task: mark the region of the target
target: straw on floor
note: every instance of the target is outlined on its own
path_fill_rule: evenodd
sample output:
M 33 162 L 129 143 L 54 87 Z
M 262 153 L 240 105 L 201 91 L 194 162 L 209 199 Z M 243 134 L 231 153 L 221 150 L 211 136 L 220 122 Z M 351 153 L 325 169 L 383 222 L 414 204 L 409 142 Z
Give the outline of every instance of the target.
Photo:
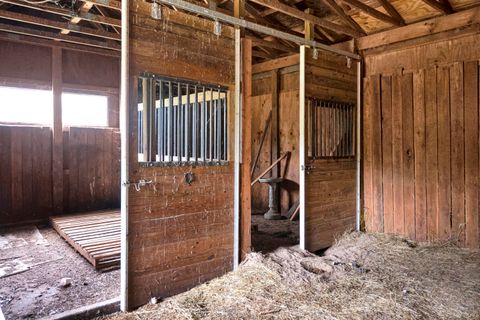
M 345 235 L 321 257 L 295 248 L 281 248 L 270 254 L 251 253 L 238 270 L 155 305 L 147 305 L 132 313 L 111 315 L 109 319 L 326 319 L 480 319 L 480 250 L 461 249 L 448 244 L 420 245 L 402 238 L 386 235 L 376 235 L 360 233 L 350 233 Z

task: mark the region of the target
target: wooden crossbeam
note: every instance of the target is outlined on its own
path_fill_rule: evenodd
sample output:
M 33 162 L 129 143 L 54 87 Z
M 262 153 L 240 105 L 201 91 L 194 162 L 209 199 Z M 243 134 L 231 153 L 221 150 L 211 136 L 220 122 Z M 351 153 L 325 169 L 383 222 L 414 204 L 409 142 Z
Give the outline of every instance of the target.
M 57 40 L 68 43 L 77 44 L 85 46 L 93 47 L 117 51 L 118 53 L 120 50 L 120 45 L 114 42 L 110 43 L 106 42 L 88 39 L 80 37 L 73 35 L 66 35 L 60 34 L 56 32 L 45 31 L 41 31 L 37 29 L 28 28 L 24 27 L 14 26 L 8 24 L 0 23 L 0 31 L 16 34 L 30 36 L 38 38 L 53 40 Z
M 268 8 L 261 12 L 261 15 L 264 17 L 268 16 L 277 12 L 275 9 Z M 284 2 L 289 5 L 293 6 L 304 1 L 305 0 L 292 0 Z
M 389 1 L 390 0 L 378 0 L 379 2 L 389 14 L 390 16 L 400 22 L 402 26 L 406 24 L 403 18 L 396 9 Z
M 353 18 L 346 14 L 342 8 L 333 0 L 323 0 L 326 5 L 333 11 L 343 20 L 349 25 L 363 35 L 366 35 L 366 33 L 361 27 Z
M 423 2 L 432 7 L 446 14 L 450 14 L 455 12 L 454 11 L 451 5 L 448 0 L 442 0 L 441 2 L 434 0 L 422 0 Z
M 269 41 L 255 37 L 252 37 L 248 36 L 246 37 L 252 40 L 252 45 L 255 46 L 260 46 L 274 49 L 285 52 L 297 53 L 299 49 L 292 47 L 286 46 L 281 44 L 276 41 Z
M 121 9 L 121 1 L 115 0 L 79 0 L 85 3 L 90 3 L 94 5 L 101 6 L 106 8 L 113 9 L 120 11 Z
M 119 41 L 121 39 L 119 35 L 115 33 L 84 27 L 72 24 L 68 22 L 61 22 L 19 13 L 9 11 L 0 9 L 0 18 L 15 21 L 56 29 L 63 30 L 68 30 L 77 33 L 84 34 L 92 36 L 106 39 L 117 40 Z
M 338 33 L 345 34 L 354 37 L 358 37 L 362 35 L 356 30 L 346 26 L 336 24 L 329 21 L 307 13 L 282 3 L 277 0 L 249 0 L 258 4 L 278 11 L 296 18 L 300 19 L 304 21 L 309 21 L 315 24 Z
M 2 3 L 6 3 L 27 8 L 45 12 L 57 15 L 62 16 L 73 18 L 80 18 L 78 19 L 89 21 L 114 27 L 121 27 L 121 20 L 105 16 L 97 15 L 96 14 L 79 12 L 78 14 L 74 14 L 68 9 L 49 4 L 34 4 L 30 2 L 26 2 L 19 0 L 0 0 L 0 4 Z
M 367 14 L 377 19 L 388 23 L 393 25 L 400 26 L 402 25 L 402 22 L 371 7 L 363 3 L 358 0 L 340 0 L 343 2 L 349 5 L 353 6 Z

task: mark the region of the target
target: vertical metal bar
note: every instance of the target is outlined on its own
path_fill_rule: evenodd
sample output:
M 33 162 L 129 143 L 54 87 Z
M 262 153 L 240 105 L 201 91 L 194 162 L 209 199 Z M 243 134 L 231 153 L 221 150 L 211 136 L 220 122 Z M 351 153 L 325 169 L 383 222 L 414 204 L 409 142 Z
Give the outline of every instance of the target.
M 169 81 L 169 93 L 168 118 L 168 150 L 169 162 L 173 162 L 173 156 L 174 144 L 173 146 L 174 138 L 174 133 L 173 129 L 174 119 L 173 98 L 173 88 L 172 83 L 173 82 Z
M 182 159 L 181 143 L 182 119 L 181 114 L 182 116 L 181 103 L 182 98 L 181 89 L 181 85 L 178 81 L 177 84 L 177 96 L 178 100 L 177 105 L 177 126 L 176 139 L 177 143 L 176 150 L 177 156 L 177 160 L 179 163 Z
M 198 155 L 197 150 L 197 145 L 198 117 L 198 90 L 197 85 L 195 85 L 194 90 L 195 99 L 194 103 L 193 116 L 193 124 L 192 145 L 192 155 L 194 159 L 195 162 L 197 162 Z
M 221 114 L 221 92 L 219 88 L 218 90 L 217 107 L 216 113 L 217 117 L 216 122 L 217 135 L 216 133 L 217 139 L 216 138 L 217 144 L 217 160 L 221 160 L 222 156 L 221 149 L 222 126 L 221 125 L 222 121 L 220 120 L 222 119 Z
M 309 158 L 310 157 L 315 158 L 316 154 L 315 153 L 315 101 L 314 99 L 310 99 L 308 105 L 307 104 L 308 110 L 307 109 L 308 114 L 307 125 L 308 142 L 307 148 Z
M 157 131 L 157 142 L 158 146 L 157 151 L 159 157 L 159 161 L 164 161 L 164 154 L 163 150 L 164 146 L 164 123 L 163 102 L 163 83 L 160 79 L 159 83 L 159 106 L 158 111 L 156 108 L 156 112 L 158 116 Z M 156 102 L 155 104 L 155 109 L 156 107 Z
M 357 165 L 356 169 L 356 230 L 360 231 L 361 227 L 360 223 L 361 217 L 361 154 L 360 150 L 361 140 L 360 141 L 361 125 L 361 76 L 362 66 L 361 61 L 357 61 L 357 87 L 356 120 L 356 137 L 355 135 L 356 143 L 356 148 L 355 152 Z
M 217 128 L 217 120 L 218 100 L 218 96 L 217 98 L 213 100 L 213 159 L 218 159 L 217 154 Z M 212 94 L 216 93 L 214 92 L 216 91 L 212 91 Z
M 305 64 L 306 66 L 305 54 L 306 48 L 303 44 L 300 48 L 299 78 L 299 202 L 300 212 L 299 225 L 300 241 L 299 245 L 300 249 L 305 250 L 306 246 L 305 222 L 306 218 L 306 176 L 305 142 Z
M 317 118 L 317 124 L 318 136 L 317 155 L 320 158 L 324 156 L 323 149 L 323 143 L 325 136 L 323 121 L 324 116 L 323 115 L 322 101 L 317 101 L 317 102 L 316 106 L 318 115 Z
M 223 147 L 222 160 L 226 161 L 228 158 L 227 153 L 228 137 L 227 110 L 228 106 L 227 99 L 227 93 L 223 91 L 224 97 L 222 100 L 223 120 L 223 140 L 222 149 Z
M 206 155 L 205 136 L 206 126 L 206 92 L 205 87 L 202 88 L 203 98 L 203 102 L 201 108 L 201 125 L 200 123 L 201 134 L 200 132 L 201 138 L 200 144 L 201 150 L 201 158 L 204 162 L 205 161 Z
M 121 251 L 120 260 L 121 267 L 120 274 L 120 307 L 121 311 L 126 312 L 130 306 L 128 298 L 129 294 L 129 258 L 128 254 L 129 250 L 128 239 L 129 212 L 128 201 L 128 184 L 125 182 L 129 181 L 129 160 L 130 152 L 135 150 L 129 150 L 129 138 L 131 133 L 129 125 L 131 108 L 129 108 L 130 104 L 130 80 L 129 76 L 130 72 L 130 55 L 129 50 L 130 46 L 129 39 L 130 11 L 129 13 L 130 1 L 122 1 L 121 6 L 121 63 L 120 104 L 119 109 L 120 117 L 119 128 L 120 126 L 121 154 L 121 198 Z
M 213 123 L 212 119 L 213 113 L 213 90 L 214 89 L 210 88 L 210 96 L 209 115 L 209 160 L 212 161 L 213 159 Z
M 186 96 L 185 117 L 185 127 L 184 132 L 185 138 L 184 136 L 185 147 L 185 151 L 186 161 L 190 161 L 190 157 L 189 150 L 190 146 L 189 144 L 191 127 L 190 118 L 190 87 L 188 83 L 186 86 Z

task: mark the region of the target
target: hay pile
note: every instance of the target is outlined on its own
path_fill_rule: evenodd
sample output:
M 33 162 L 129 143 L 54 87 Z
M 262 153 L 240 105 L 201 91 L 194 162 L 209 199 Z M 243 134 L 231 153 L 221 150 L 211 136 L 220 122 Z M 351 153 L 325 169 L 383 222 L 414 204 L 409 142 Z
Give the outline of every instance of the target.
M 266 256 L 253 252 L 238 270 L 155 305 L 148 305 L 132 313 L 112 315 L 109 319 L 299 319 L 480 319 L 480 251 L 467 250 L 445 245 L 421 245 L 396 237 L 384 235 L 370 235 L 359 233 L 351 233 L 345 235 L 321 257 L 293 248 L 281 248 Z

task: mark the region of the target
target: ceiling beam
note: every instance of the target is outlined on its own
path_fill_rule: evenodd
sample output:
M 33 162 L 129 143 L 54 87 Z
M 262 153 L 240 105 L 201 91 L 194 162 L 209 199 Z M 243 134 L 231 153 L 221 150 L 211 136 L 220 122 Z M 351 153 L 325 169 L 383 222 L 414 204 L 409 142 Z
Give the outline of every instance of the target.
M 248 39 L 249 37 L 252 41 L 253 46 L 260 46 L 275 49 L 284 52 L 298 53 L 298 48 L 291 47 L 280 44 L 276 41 L 269 41 L 259 38 L 251 36 L 247 36 Z
M 396 9 L 389 1 L 390 0 L 378 0 L 378 1 L 384 8 L 389 14 L 390 16 L 400 22 L 402 26 L 406 25 L 405 21 L 403 18 Z
M 373 8 L 363 3 L 358 0 L 341 0 L 342 2 L 354 7 L 375 18 L 393 25 L 400 26 L 402 25 L 400 21 Z
M 268 8 L 261 12 L 261 15 L 265 17 L 269 15 L 274 14 L 276 12 L 278 12 L 274 9 Z M 295 5 L 304 1 L 305 0 L 288 0 L 290 1 L 285 1 L 285 3 L 291 6 L 295 6 Z
M 95 5 L 100 6 L 111 9 L 114 9 L 120 11 L 121 9 L 121 1 L 113 0 L 79 0 L 85 3 L 90 3 Z
M 432 7 L 446 14 L 450 14 L 455 12 L 454 11 L 451 5 L 448 0 L 442 0 L 442 2 L 441 2 L 434 0 L 423 0 L 423 2 Z
M 363 35 L 366 35 L 366 33 L 361 27 L 352 17 L 345 13 L 343 9 L 333 0 L 323 0 L 326 5 L 333 11 L 343 20 L 349 25 Z
M 72 18 L 77 17 L 83 20 L 89 21 L 114 27 L 121 27 L 121 20 L 112 18 L 110 17 L 102 16 L 90 13 L 84 13 L 80 12 L 77 14 L 72 13 L 72 11 L 66 8 L 61 8 L 61 7 L 49 4 L 33 4 L 29 2 L 28 3 L 20 0 L 0 0 L 0 4 L 5 3 L 45 12 L 61 16 Z
M 336 24 L 329 21 L 310 14 L 308 14 L 300 10 L 290 6 L 282 3 L 277 0 L 249 0 L 260 5 L 271 8 L 283 13 L 299 19 L 305 21 L 309 21 L 316 25 L 318 25 L 327 29 L 354 37 L 358 37 L 362 35 L 356 30 L 346 26 Z
M 61 30 L 68 30 L 72 32 L 83 34 L 106 39 L 117 40 L 121 40 L 120 35 L 110 32 L 80 26 L 72 24 L 68 22 L 61 22 L 33 16 L 9 11 L 0 9 L 0 18 L 30 24 Z
M 0 23 L 0 31 L 16 34 L 23 35 L 52 40 L 55 40 L 68 43 L 77 44 L 84 46 L 94 47 L 99 48 L 116 51 L 120 52 L 121 48 L 116 42 L 106 42 L 95 40 L 88 39 L 80 37 L 73 35 L 67 35 L 56 33 L 58 32 L 43 31 L 36 29 L 29 28 L 9 25 L 9 24 Z

